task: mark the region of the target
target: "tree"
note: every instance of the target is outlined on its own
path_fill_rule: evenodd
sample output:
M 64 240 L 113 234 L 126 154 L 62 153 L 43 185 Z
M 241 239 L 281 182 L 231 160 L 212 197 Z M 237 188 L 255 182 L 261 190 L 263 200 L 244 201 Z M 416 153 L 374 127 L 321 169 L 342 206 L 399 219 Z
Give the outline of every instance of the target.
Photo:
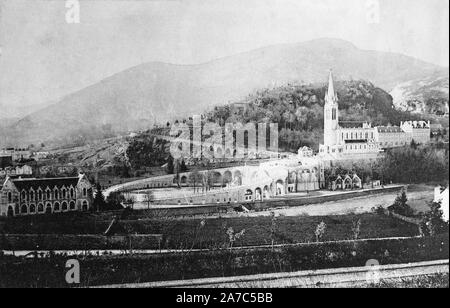
M 420 228 L 422 235 L 426 235 L 433 236 L 437 234 L 444 233 L 449 233 L 449 223 L 444 220 L 440 202 L 433 202 L 429 204 L 430 210 L 423 216 L 420 224 Z
M 123 207 L 122 205 L 125 201 L 125 197 L 119 192 L 111 192 L 106 199 L 106 208 L 110 210 L 122 209 Z
M 196 192 L 197 184 L 198 184 L 202 183 L 203 179 L 203 175 L 197 170 L 194 170 L 189 174 L 188 179 L 189 184 L 193 186 L 194 190 L 194 194 Z
M 403 188 L 396 198 L 394 202 L 388 209 L 388 210 L 398 214 L 401 215 L 406 216 L 408 217 L 413 216 L 414 212 L 411 207 L 407 204 L 408 198 L 407 200 L 406 190 L 404 189 Z
M 148 209 L 150 208 L 150 204 L 152 203 L 154 199 L 154 195 L 152 191 L 150 190 L 146 190 L 145 193 L 144 198 L 144 202 L 148 203 L 147 204 Z
M 97 182 L 96 188 L 95 197 L 94 195 L 93 205 L 97 212 L 101 210 L 104 210 L 105 206 L 105 199 L 103 194 L 102 191 L 101 185 L 98 183 Z
M 175 169 L 173 157 L 170 155 L 167 162 L 167 173 L 170 174 L 174 174 L 174 171 Z

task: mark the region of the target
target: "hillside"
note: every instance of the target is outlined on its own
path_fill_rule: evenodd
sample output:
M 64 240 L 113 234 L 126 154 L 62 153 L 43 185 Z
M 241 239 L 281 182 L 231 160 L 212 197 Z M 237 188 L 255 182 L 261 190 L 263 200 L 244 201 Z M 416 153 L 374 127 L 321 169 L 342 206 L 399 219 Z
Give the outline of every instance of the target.
M 322 83 L 326 80 L 327 72 L 332 67 L 337 80 L 367 80 L 387 91 L 402 83 L 432 75 L 448 76 L 448 70 L 404 55 L 381 52 L 362 50 L 345 41 L 332 39 L 322 39 L 302 43 L 271 46 L 198 65 L 177 65 L 153 62 L 140 65 L 118 73 L 95 84 L 65 97 L 58 102 L 23 118 L 8 127 L 0 137 L 0 144 L 27 144 L 40 141 L 66 143 L 75 138 L 83 138 L 92 139 L 118 132 L 148 128 L 151 124 L 189 115 L 203 111 L 208 108 L 241 99 L 259 89 L 270 88 L 289 83 Z
M 428 77 L 414 80 L 397 85 L 390 93 L 393 97 L 395 106 L 399 109 L 416 113 L 424 113 L 438 115 L 448 114 L 449 110 L 449 76 L 430 76 Z
M 263 122 L 278 123 L 279 129 L 279 145 L 282 150 L 295 152 L 300 146 L 309 146 L 317 151 L 319 143 L 323 142 L 323 109 L 326 85 L 290 85 L 258 91 L 239 102 L 245 105 L 245 112 L 238 111 L 232 104 L 215 108 L 207 114 L 207 120 L 217 122 L 222 125 L 228 121 L 238 121 L 243 123 L 252 122 Z M 339 100 L 339 121 L 370 122 L 374 125 L 398 125 L 400 121 L 424 118 L 423 115 L 416 115 L 394 109 L 392 98 L 387 92 L 367 81 L 361 80 L 335 82 L 335 87 Z

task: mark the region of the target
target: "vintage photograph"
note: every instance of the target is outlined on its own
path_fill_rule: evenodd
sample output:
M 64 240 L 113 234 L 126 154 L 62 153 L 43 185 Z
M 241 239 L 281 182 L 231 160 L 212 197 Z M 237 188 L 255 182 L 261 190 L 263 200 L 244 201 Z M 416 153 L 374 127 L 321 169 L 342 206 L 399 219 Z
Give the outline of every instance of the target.
M 161 288 L 174 290 L 168 302 L 206 305 L 225 303 L 277 303 L 279 288 L 449 288 L 449 0 L 0 0 L 0 288 Z

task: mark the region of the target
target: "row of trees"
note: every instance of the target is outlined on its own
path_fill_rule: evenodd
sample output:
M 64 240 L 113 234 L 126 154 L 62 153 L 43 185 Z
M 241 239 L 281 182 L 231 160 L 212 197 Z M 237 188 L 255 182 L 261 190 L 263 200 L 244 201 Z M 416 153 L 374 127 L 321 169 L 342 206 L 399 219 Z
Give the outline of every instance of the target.
M 394 183 L 405 183 L 410 184 L 415 183 L 438 182 L 448 182 L 449 170 L 449 153 L 448 144 L 445 148 L 438 145 L 418 145 L 412 142 L 410 146 L 388 149 L 382 158 L 376 160 L 364 161 L 357 161 L 349 163 L 340 163 L 325 170 L 325 179 L 327 183 L 338 175 L 352 174 L 356 173 L 361 179 L 363 184 L 368 183 L 372 180 L 380 180 L 383 184 Z
M 385 180 L 400 183 L 423 183 L 433 181 L 448 181 L 449 171 L 449 153 L 448 144 L 446 148 L 440 148 L 432 145 L 422 146 L 418 146 L 413 144 L 409 147 L 404 147 L 387 150 L 384 157 L 380 162 L 380 170 Z

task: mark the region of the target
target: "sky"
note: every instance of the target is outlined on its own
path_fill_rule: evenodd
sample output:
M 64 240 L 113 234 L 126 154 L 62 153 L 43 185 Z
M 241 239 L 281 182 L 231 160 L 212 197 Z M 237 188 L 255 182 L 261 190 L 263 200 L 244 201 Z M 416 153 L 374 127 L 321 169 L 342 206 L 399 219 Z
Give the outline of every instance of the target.
M 323 37 L 338 38 L 350 41 L 359 48 L 402 53 L 445 67 L 449 67 L 449 0 L 443 0 L 123 0 L 79 0 L 80 9 L 79 23 L 75 22 L 72 0 L 0 0 L 0 112 L 22 106 L 43 105 L 97 82 L 124 69 L 149 61 L 159 61 L 181 64 L 191 64 L 200 63 L 270 45 L 285 43 L 295 43 Z

